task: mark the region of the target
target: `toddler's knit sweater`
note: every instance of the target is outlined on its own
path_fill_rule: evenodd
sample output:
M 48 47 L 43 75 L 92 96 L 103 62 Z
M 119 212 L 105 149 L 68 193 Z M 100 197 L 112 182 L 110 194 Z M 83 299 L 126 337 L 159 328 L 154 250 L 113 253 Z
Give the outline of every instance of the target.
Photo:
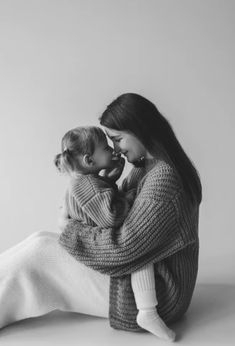
M 134 331 L 142 330 L 136 323 L 137 310 L 131 284 L 131 273 L 149 263 L 154 263 L 156 290 L 158 301 L 158 311 L 163 320 L 168 323 L 179 319 L 187 310 L 191 300 L 196 280 L 198 268 L 198 252 L 199 248 L 198 231 L 199 205 L 193 205 L 189 202 L 180 179 L 174 168 L 162 161 L 158 161 L 156 165 L 145 176 L 143 169 L 134 168 L 124 182 L 123 189 L 127 190 L 137 186 L 137 196 L 131 209 L 121 228 L 104 228 L 85 225 L 72 219 L 60 236 L 60 244 L 79 261 L 99 272 L 111 275 L 110 286 L 110 307 L 109 314 L 110 324 L 113 328 Z
M 65 196 L 65 208 L 68 214 L 72 219 L 77 220 L 84 224 L 92 226 L 99 226 L 105 228 L 121 226 L 133 202 L 135 194 L 135 190 L 123 192 L 118 190 L 117 185 L 102 177 L 94 174 L 87 174 L 85 175 L 81 175 L 71 179 Z

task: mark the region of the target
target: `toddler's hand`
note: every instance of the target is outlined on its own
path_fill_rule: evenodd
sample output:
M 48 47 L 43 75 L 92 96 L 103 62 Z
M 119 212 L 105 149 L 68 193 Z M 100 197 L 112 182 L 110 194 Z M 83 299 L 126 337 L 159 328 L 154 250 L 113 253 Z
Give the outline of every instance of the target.
M 119 179 L 123 171 L 125 164 L 125 159 L 122 157 L 116 157 L 113 161 L 113 167 L 105 169 L 103 172 L 103 176 L 115 182 Z
M 61 215 L 58 219 L 58 226 L 61 231 L 65 231 L 64 230 L 68 224 L 70 218 L 69 215 L 61 214 Z
M 133 204 L 136 197 L 137 190 L 138 189 L 134 188 L 130 190 L 129 189 L 126 193 L 125 191 L 125 197 L 126 199 L 129 203 L 131 205 Z
M 64 218 L 68 217 L 68 213 L 66 208 L 65 203 L 60 207 L 60 215 L 66 217 Z
M 63 204 L 60 208 L 60 214 L 58 220 L 58 227 L 59 227 L 61 231 L 63 231 L 67 225 L 70 218 L 69 214 L 68 213 L 64 202 Z

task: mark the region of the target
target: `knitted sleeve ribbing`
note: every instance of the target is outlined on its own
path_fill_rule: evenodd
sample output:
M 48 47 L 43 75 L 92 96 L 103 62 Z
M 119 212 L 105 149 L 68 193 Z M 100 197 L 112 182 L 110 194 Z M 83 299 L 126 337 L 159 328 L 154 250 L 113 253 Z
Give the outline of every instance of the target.
M 106 190 L 96 194 L 93 198 L 88 201 L 83 207 L 84 212 L 97 224 L 95 225 L 105 228 L 117 227 L 122 224 L 127 215 L 131 205 L 131 201 L 119 192 L 119 193 L 111 189 L 106 189 Z
M 72 220 L 61 234 L 59 241 L 67 250 L 71 254 L 79 261 L 96 270 L 113 276 L 117 276 L 129 273 L 136 269 L 144 263 L 150 262 L 154 257 L 155 261 L 163 259 L 184 246 L 178 227 L 176 212 L 172 201 L 158 201 L 151 198 L 145 198 L 137 197 L 133 206 L 122 227 L 118 229 L 103 229 L 99 227 L 89 227 Z

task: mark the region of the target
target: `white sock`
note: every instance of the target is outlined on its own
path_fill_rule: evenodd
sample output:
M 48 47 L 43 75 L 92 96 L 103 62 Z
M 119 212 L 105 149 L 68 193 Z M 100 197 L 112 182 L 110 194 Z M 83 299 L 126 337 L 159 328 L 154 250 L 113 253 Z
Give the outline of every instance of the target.
M 175 332 L 168 328 L 164 322 L 158 314 L 156 308 L 154 307 L 152 308 L 139 310 L 137 317 L 137 324 L 142 328 L 157 336 L 158 337 L 167 341 L 174 341 L 175 339 Z
M 132 287 L 134 294 L 137 307 L 139 311 L 137 317 L 137 324 L 142 328 L 150 332 L 160 338 L 169 341 L 175 341 L 175 333 L 169 329 L 159 315 L 156 309 L 156 306 L 158 303 L 156 295 L 155 285 L 154 268 L 152 264 L 150 264 L 131 274 L 131 279 Z

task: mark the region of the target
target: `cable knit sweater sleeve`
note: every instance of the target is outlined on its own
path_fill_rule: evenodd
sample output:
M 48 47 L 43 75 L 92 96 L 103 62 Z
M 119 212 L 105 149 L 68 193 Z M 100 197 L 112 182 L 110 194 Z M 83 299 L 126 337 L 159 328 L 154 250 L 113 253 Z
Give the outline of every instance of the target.
M 86 214 L 99 226 L 105 228 L 112 227 L 116 227 L 120 226 L 123 222 L 127 214 L 130 209 L 131 202 L 119 193 L 115 192 L 114 190 L 110 188 L 98 193 L 84 205 L 83 204 L 83 209 Z
M 68 198 L 70 211 L 72 208 L 72 214 L 81 213 L 80 217 L 70 217 L 73 219 L 82 222 L 87 222 L 88 219 L 91 219 L 95 225 L 104 228 L 108 228 L 117 227 L 121 225 L 126 217 L 133 203 L 134 199 L 132 196 L 126 196 L 127 193 L 119 192 L 116 185 L 110 183 L 107 179 L 89 174 L 90 175 L 82 175 L 75 179 L 74 178 L 70 184 Z M 81 215 L 86 215 L 86 220 L 83 216 L 83 219 Z
M 101 272 L 114 276 L 126 274 L 138 269 L 144 262 L 159 261 L 181 249 L 193 241 L 189 234 L 185 234 L 183 227 L 179 227 L 181 222 L 180 217 L 185 215 L 181 201 L 182 197 L 182 187 L 174 170 L 166 165 L 160 166 L 153 169 L 144 177 L 139 185 L 139 190 L 138 195 L 122 227 L 117 229 L 105 229 L 98 227 L 87 227 L 75 221 L 70 222 L 60 237 L 60 243 L 75 257 L 81 262 L 90 267 Z

